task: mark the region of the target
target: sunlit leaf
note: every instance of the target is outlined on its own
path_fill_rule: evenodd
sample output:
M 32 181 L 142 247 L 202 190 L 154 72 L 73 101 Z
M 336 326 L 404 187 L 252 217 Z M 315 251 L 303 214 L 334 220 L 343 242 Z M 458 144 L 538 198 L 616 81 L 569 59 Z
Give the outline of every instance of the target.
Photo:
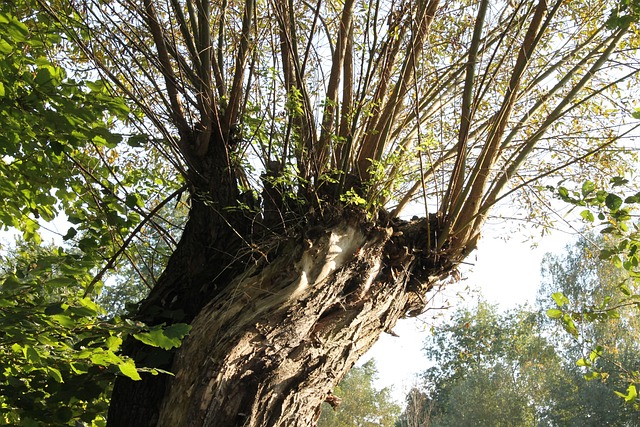
M 548 309 L 546 312 L 547 316 L 552 319 L 558 319 L 562 317 L 563 313 L 561 310 L 557 309 Z
M 552 298 L 558 307 L 562 307 L 570 302 L 568 298 L 561 292 L 556 292 L 552 294 Z
M 136 368 L 134 361 L 132 359 L 128 359 L 122 362 L 117 365 L 121 373 L 133 380 L 136 381 L 142 380 Z

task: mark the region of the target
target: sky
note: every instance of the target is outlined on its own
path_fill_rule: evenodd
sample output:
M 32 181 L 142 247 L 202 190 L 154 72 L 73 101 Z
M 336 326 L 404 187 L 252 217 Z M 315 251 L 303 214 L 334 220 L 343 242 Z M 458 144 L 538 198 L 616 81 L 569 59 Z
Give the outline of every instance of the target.
M 577 239 L 577 234 L 556 231 L 544 237 L 529 237 L 536 232 L 514 233 L 506 240 L 506 229 L 489 229 L 483 234 L 476 251 L 471 254 L 461 272 L 463 278 L 460 282 L 448 285 L 439 301 L 456 305 L 463 304 L 473 304 L 480 294 L 486 301 L 498 305 L 500 309 L 506 310 L 528 302 L 534 304 L 541 277 L 540 272 L 541 261 L 546 252 L 561 253 L 566 245 Z M 422 344 L 430 329 L 446 313 L 441 310 L 432 310 L 415 319 L 400 320 L 393 330 L 400 337 L 384 334 L 374 346 L 358 363 L 363 363 L 374 357 L 378 371 L 377 388 L 392 387 L 392 395 L 399 403 L 403 402 L 405 393 L 417 382 L 416 375 L 430 366 L 430 361 L 422 354 Z M 466 302 L 455 294 L 467 294 Z M 480 291 L 469 293 L 469 289 Z

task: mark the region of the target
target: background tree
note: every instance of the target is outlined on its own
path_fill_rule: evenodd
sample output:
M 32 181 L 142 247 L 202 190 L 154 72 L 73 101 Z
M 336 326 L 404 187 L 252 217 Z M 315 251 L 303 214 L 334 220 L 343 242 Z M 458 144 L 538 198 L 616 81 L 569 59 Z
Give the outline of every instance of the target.
M 399 418 L 396 422 L 396 427 L 414 427 L 429 426 L 431 422 L 431 414 L 435 403 L 430 399 L 429 395 L 418 386 L 414 386 L 407 394 L 405 401 L 405 406 Z
M 636 304 L 629 304 L 629 297 L 635 290 L 634 282 L 625 268 L 600 256 L 604 247 L 623 247 L 620 242 L 607 233 L 603 235 L 585 234 L 574 243 L 567 246 L 562 254 L 546 254 L 542 264 L 542 282 L 538 294 L 537 304 L 541 311 L 547 310 L 557 320 L 557 303 L 561 305 L 563 314 L 570 314 L 566 321 L 558 322 L 546 320 L 544 330 L 548 331 L 548 337 L 565 361 L 566 368 L 574 378 L 575 392 L 567 391 L 566 405 L 575 409 L 565 412 L 555 412 L 551 414 L 556 424 L 579 425 L 624 425 L 637 423 L 639 414 L 630 407 L 626 408 L 615 393 L 626 389 L 630 379 L 626 372 L 638 370 L 638 318 Z M 607 199 L 605 191 L 597 195 L 581 190 L 581 196 Z M 570 334 L 562 333 L 563 326 Z
M 481 302 L 471 310 L 461 309 L 455 312 L 451 322 L 436 328 L 433 337 L 426 341 L 426 353 L 439 361 L 435 366 L 425 371 L 423 387 L 428 395 L 422 408 L 430 410 L 429 426 L 467 425 L 506 426 L 565 426 L 632 425 L 637 422 L 638 414 L 613 393 L 619 385 L 584 379 L 584 369 L 576 365 L 576 358 L 564 352 L 562 346 L 557 346 L 552 338 L 557 332 L 543 327 L 541 313 L 520 308 L 504 314 L 497 313 L 496 308 Z
M 320 403 L 361 355 L 401 317 L 424 311 L 427 291 L 456 267 L 474 248 L 490 209 L 508 194 L 532 199 L 543 197 L 528 186 L 549 174 L 569 179 L 588 173 L 596 181 L 624 165 L 613 146 L 633 130 L 623 125 L 625 99 L 608 96 L 638 73 L 634 24 L 615 2 L 519 1 L 502 4 L 431 0 L 359 2 L 354 0 L 302 3 L 255 0 L 141 2 L 92 0 L 61 2 L 37 1 L 52 22 L 64 28 L 65 49 L 52 52 L 77 76 L 102 76 L 91 87 L 117 112 L 109 127 L 126 129 L 122 144 L 108 138 L 99 125 L 58 148 L 45 134 L 35 140 L 54 148 L 37 152 L 46 159 L 62 152 L 81 182 L 81 197 L 73 195 L 66 214 L 75 226 L 66 234 L 70 245 L 103 261 L 88 289 L 127 264 L 145 274 L 139 263 L 148 257 L 133 258 L 133 241 L 151 226 L 167 240 L 171 255 L 135 317 L 153 326 L 190 323 L 193 331 L 181 350 L 164 352 L 130 339 L 124 350 L 141 365 L 173 370 L 175 377 L 142 375 L 142 381 L 117 380 L 108 417 L 110 425 L 312 425 Z M 176 245 L 161 212 L 184 192 L 189 206 L 188 220 Z M 425 218 L 404 222 L 397 217 L 413 199 L 418 199 Z M 30 218 L 28 201 L 19 200 L 17 209 Z M 127 98 L 129 109 L 111 96 L 112 92 Z
M 435 362 L 435 366 L 425 371 L 423 380 L 433 406 L 429 425 L 440 426 L 453 425 L 534 426 L 546 419 L 546 413 L 554 411 L 553 403 L 559 396 L 554 391 L 557 385 L 568 381 L 561 360 L 547 340 L 541 337 L 536 313 L 522 308 L 503 314 L 498 313 L 496 307 L 481 301 L 472 309 L 461 309 L 455 312 L 450 322 L 435 329 L 434 335 L 425 342 L 425 353 Z
M 611 403 L 616 393 L 634 406 L 636 411 L 630 411 L 632 421 L 638 418 L 635 390 L 637 381 L 638 363 L 637 357 L 639 328 L 638 315 L 637 277 L 633 260 L 628 259 L 623 262 L 618 256 L 634 258 L 635 250 L 631 248 L 635 232 L 627 234 L 631 240 L 623 239 L 613 233 L 607 232 L 603 235 L 584 237 L 561 256 L 545 258 L 544 267 L 545 279 L 538 298 L 548 307 L 555 307 L 546 310 L 550 317 L 561 322 L 551 322 L 549 326 L 557 346 L 563 349 L 566 359 L 575 361 L 580 368 L 579 373 L 593 382 L 589 389 L 604 395 L 597 400 L 610 406 L 599 405 L 582 412 L 591 413 L 590 420 L 608 416 L 616 410 L 602 408 L 617 408 L 622 401 Z M 569 334 L 559 333 L 563 327 Z
M 377 376 L 377 372 L 374 360 L 371 359 L 363 365 L 352 368 L 332 393 L 341 400 L 337 407 L 333 408 L 327 403 L 323 405 L 323 409 L 318 420 L 318 427 L 358 427 L 375 426 L 392 427 L 400 413 L 400 407 L 394 402 L 388 387 L 377 391 L 373 384 Z
M 540 425 L 563 426 L 634 425 L 638 422 L 639 413 L 615 394 L 627 389 L 631 372 L 637 370 L 638 337 L 637 306 L 620 288 L 632 291 L 627 270 L 599 257 L 599 247 L 606 246 L 602 237 L 587 235 L 569 246 L 561 254 L 546 254 L 542 265 L 543 281 L 540 289 L 537 309 L 533 311 L 523 308 L 504 313 L 497 312 L 496 308 L 480 301 L 476 307 L 456 310 L 449 322 L 435 328 L 433 336 L 426 341 L 426 353 L 436 364 L 424 373 L 423 391 L 427 394 L 422 407 L 431 414 L 425 425 L 511 425 L 515 426 Z M 544 313 L 562 299 L 562 312 L 570 315 L 571 324 L 550 321 Z M 573 334 L 565 334 L 562 327 L 573 330 Z M 628 394 L 618 393 L 628 399 Z

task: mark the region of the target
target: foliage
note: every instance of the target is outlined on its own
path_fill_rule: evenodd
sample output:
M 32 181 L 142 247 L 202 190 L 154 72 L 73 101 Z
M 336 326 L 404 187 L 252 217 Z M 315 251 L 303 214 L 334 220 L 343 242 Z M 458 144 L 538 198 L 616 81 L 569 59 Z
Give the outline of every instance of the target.
M 340 399 L 340 404 L 336 409 L 332 409 L 328 404 L 323 405 L 323 409 L 318 422 L 318 427 L 371 427 L 375 426 L 392 427 L 400 412 L 400 407 L 393 401 L 389 389 L 376 390 L 373 384 L 377 375 L 374 359 L 371 359 L 363 365 L 352 368 L 334 391 L 334 395 Z
M 2 41 L 3 59 L 0 63 L 0 125 L 3 131 L 0 141 L 0 173 L 2 177 L 0 188 L 0 221 L 4 227 L 15 227 L 23 231 L 25 239 L 38 241 L 39 218 L 51 222 L 61 210 L 67 211 L 73 223 L 81 223 L 86 232 L 79 246 L 87 250 L 101 242 L 101 227 L 93 226 L 90 213 L 95 208 L 80 177 L 80 168 L 88 168 L 88 173 L 103 175 L 108 167 L 78 151 L 82 147 L 91 147 L 99 153 L 105 153 L 123 138 L 107 128 L 114 126 L 106 117 L 122 117 L 129 112 L 122 99 L 110 96 L 104 85 L 98 81 L 82 83 L 68 77 L 64 69 L 47 59 L 47 55 L 61 39 L 59 31 L 43 13 L 27 16 L 23 22 L 14 16 L 5 13 L 0 16 L 0 37 Z M 112 210 L 109 220 L 111 225 L 126 229 L 137 223 L 137 215 L 120 216 L 121 209 L 114 200 L 104 199 L 102 206 Z M 81 163 L 74 164 L 71 153 L 78 154 Z M 78 230 L 71 228 L 66 238 L 72 238 Z
M 634 218 L 635 205 L 640 202 L 640 193 L 624 197 L 619 188 L 629 182 L 624 177 L 611 178 L 611 190 L 597 190 L 593 183 L 585 181 L 580 191 L 570 191 L 560 186 L 558 193 L 565 202 L 583 208 L 581 215 L 584 220 L 598 228 L 602 237 L 591 242 L 583 241 L 581 255 L 584 261 L 597 265 L 596 269 L 575 269 L 571 274 L 582 281 L 570 280 L 571 286 L 553 294 L 556 307 L 548 310 L 547 314 L 550 318 L 559 320 L 561 325 L 582 345 L 582 355 L 576 357 L 578 366 L 585 368 L 585 378 L 606 380 L 617 383 L 616 394 L 638 409 L 637 386 L 640 382 L 639 365 L 634 355 L 639 351 L 636 345 L 640 331 L 638 312 L 640 308 L 638 253 L 640 247 L 639 224 Z
M 0 277 L 0 320 L 2 335 L 0 342 L 0 423 L 16 425 L 67 425 L 77 420 L 103 426 L 112 377 L 118 372 L 136 378 L 138 374 L 131 360 L 116 356 L 124 333 L 134 326 L 116 325 L 100 318 L 101 311 L 89 298 L 83 297 L 83 289 L 91 278 L 79 257 L 66 253 L 60 248 L 46 248 L 24 243 L 14 249 L 14 259 L 2 259 L 3 271 Z
M 148 328 L 142 324 L 105 316 L 105 312 L 84 294 L 93 276 L 88 273 L 91 269 L 81 257 L 67 252 L 58 247 L 37 246 L 32 242 L 23 242 L 11 250 L 12 255 L 0 260 L 3 270 L 0 276 L 0 321 L 2 336 L 0 340 L 0 422 L 4 424 L 62 426 L 81 421 L 94 425 L 104 425 L 112 382 L 117 374 L 139 381 L 141 371 L 156 375 L 162 372 L 155 369 L 137 367 L 132 359 L 118 354 L 124 338 L 130 333 L 150 346 L 167 349 L 178 346 L 189 330 L 189 325 L 176 324 L 166 328 L 159 326 Z
M 424 372 L 422 387 L 422 395 L 420 411 L 406 410 L 401 419 L 408 420 L 411 414 L 422 413 L 423 425 L 436 426 L 474 425 L 481 426 L 571 426 L 634 425 L 638 414 L 626 407 L 613 392 L 624 383 L 612 375 L 607 382 L 584 381 L 585 364 L 575 365 L 583 348 L 567 347 L 553 324 L 543 316 L 543 306 L 536 311 L 522 307 L 500 314 L 495 307 L 481 301 L 472 309 L 460 308 L 453 313 L 451 321 L 436 327 L 426 342 L 425 351 L 436 364 Z M 554 259 L 549 256 L 545 262 L 546 270 L 554 272 L 552 276 L 546 275 L 559 290 L 569 290 L 573 287 L 579 287 L 584 279 L 597 283 L 589 267 L 576 270 L 573 276 L 575 264 L 567 260 L 578 261 L 581 247 L 577 244 L 571 257 Z M 635 333 L 621 333 L 620 328 L 610 330 L 605 327 L 593 336 L 602 339 L 605 335 L 614 336 L 620 352 L 618 360 L 627 363 L 637 354 L 637 339 Z M 611 370 L 616 365 L 609 363 L 605 368 Z M 560 270 L 567 272 L 569 276 L 558 274 Z M 540 295 L 548 295 L 544 287 Z M 414 426 L 406 421 L 402 426 Z
M 0 139 L 0 225 L 6 230 L 11 227 L 21 230 L 23 240 L 5 250 L 0 266 L 0 424 L 63 426 L 83 422 L 93 425 L 104 425 L 112 382 L 118 374 L 138 381 L 141 371 L 156 375 L 161 371 L 136 366 L 133 359 L 117 354 L 124 338 L 131 333 L 153 347 L 170 348 L 177 346 L 188 331 L 189 326 L 178 324 L 163 329 L 162 324 L 152 328 L 108 315 L 95 301 L 102 283 L 95 275 L 109 253 L 114 234 L 119 236 L 139 224 L 140 195 L 131 193 L 118 197 L 108 179 L 111 170 L 122 168 L 114 148 L 124 138 L 113 131 L 117 120 L 125 120 L 130 112 L 121 98 L 113 96 L 102 81 L 77 81 L 52 59 L 61 42 L 61 30 L 48 15 L 33 10 L 26 1 L 10 7 L 5 3 L 0 10 L 0 126 L 3 130 Z M 42 245 L 39 231 L 42 223 L 50 223 L 62 212 L 73 225 L 64 236 L 65 246 Z M 130 188 L 134 188 L 147 178 L 143 174 L 125 173 L 120 178 Z
M 459 309 L 453 315 L 451 321 L 436 328 L 425 344 L 426 355 L 433 359 L 435 366 L 424 372 L 424 384 L 430 396 L 432 408 L 430 425 L 438 426 L 455 425 L 533 426 L 552 409 L 551 383 L 566 375 L 562 372 L 560 359 L 548 341 L 538 334 L 538 321 L 535 313 L 522 308 L 501 315 L 496 308 L 481 300 L 473 310 Z

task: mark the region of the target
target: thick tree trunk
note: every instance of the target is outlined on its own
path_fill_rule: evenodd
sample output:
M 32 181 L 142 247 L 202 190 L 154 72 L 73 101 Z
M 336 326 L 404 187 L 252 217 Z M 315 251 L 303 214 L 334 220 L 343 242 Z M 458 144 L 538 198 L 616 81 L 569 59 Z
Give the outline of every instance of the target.
M 389 331 L 400 317 L 423 311 L 426 290 L 454 267 L 450 257 L 435 257 L 426 244 L 433 241 L 434 218 L 430 224 L 424 219 L 409 222 L 389 222 L 377 225 L 365 220 L 362 215 L 338 210 L 292 237 L 277 236 L 255 248 L 262 256 L 244 265 L 240 271 L 194 316 L 191 333 L 173 359 L 174 376 L 160 379 L 149 376 L 141 384 L 123 378 L 114 392 L 114 397 L 121 409 L 113 413 L 129 414 L 117 418 L 110 413 L 109 425 L 158 425 L 158 426 L 314 426 L 322 402 L 360 356 L 371 347 L 384 331 Z M 139 402 L 138 397 L 155 399 L 152 410 L 139 408 L 152 402 Z M 128 398 L 115 397 L 123 389 L 134 386 L 127 392 Z M 129 411 L 148 411 L 142 420 Z
M 176 356 L 173 367 L 176 376 L 170 380 L 159 418 L 158 426 L 314 426 L 320 406 L 334 387 L 363 353 L 367 351 L 384 331 L 389 331 L 400 317 L 424 309 L 424 293 L 452 266 L 436 262 L 425 248 L 429 228 L 425 220 L 386 226 L 377 226 L 357 219 L 358 215 L 348 214 L 316 227 L 313 235 L 276 239 L 263 247 L 266 258 L 246 268 L 196 316 L 191 333 Z
M 434 282 L 450 271 L 463 255 L 464 248 L 455 253 L 432 250 L 440 224 L 435 218 L 405 222 L 383 218 L 373 222 L 356 210 L 344 211 L 340 206 L 307 207 L 304 215 L 277 203 L 282 194 L 265 180 L 264 215 L 260 221 L 244 210 L 223 149 L 203 169 L 209 172 L 194 176 L 190 217 L 179 244 L 155 288 L 140 307 L 138 318 L 150 324 L 188 322 L 193 329 L 177 353 L 157 350 L 130 338 L 123 348 L 140 366 L 161 368 L 174 372 L 176 376 L 143 374 L 141 382 L 119 377 L 114 387 L 108 419 L 109 427 L 142 426 L 313 426 L 322 402 L 354 363 L 385 331 L 389 331 L 400 317 L 424 310 L 424 295 Z

